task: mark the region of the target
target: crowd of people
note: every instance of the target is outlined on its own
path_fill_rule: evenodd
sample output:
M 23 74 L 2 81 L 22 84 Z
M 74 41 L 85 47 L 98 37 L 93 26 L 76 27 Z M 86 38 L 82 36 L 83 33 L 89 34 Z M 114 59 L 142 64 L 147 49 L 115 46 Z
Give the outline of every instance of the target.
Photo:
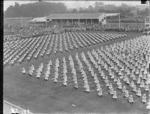
M 109 30 L 114 31 L 115 30 L 116 31 L 129 32 L 143 32 L 145 28 L 144 23 L 120 23 L 120 25 L 117 23 L 118 24 L 114 23 L 108 23 L 107 25 L 106 23 L 105 30 L 107 30 L 111 31 Z
M 128 17 L 124 16 L 125 17 L 120 16 L 120 21 L 119 18 L 119 16 L 115 17 L 107 17 L 107 22 L 110 23 L 119 23 L 119 20 L 121 23 L 144 23 L 145 20 L 144 19 L 142 16 L 131 16 L 133 17 L 129 16 Z
M 77 24 L 77 23 L 66 25 L 68 24 L 55 24 L 51 23 L 53 24 L 28 24 L 24 25 L 18 24 L 5 24 L 4 27 L 4 36 L 7 36 L 3 39 L 5 40 L 9 40 L 9 36 L 13 36 L 12 35 L 15 37 L 26 38 L 40 36 L 48 34 L 68 32 L 75 31 L 114 31 L 131 32 L 143 32 L 145 28 L 144 23 L 120 23 L 120 25 L 117 23 L 106 23 L 106 25 L 102 25 L 101 23 L 97 24 Z
M 150 40 L 148 36 L 140 36 L 140 37 L 116 43 L 102 47 L 98 47 L 95 49 L 89 50 L 85 52 L 80 52 L 73 55 L 65 56 L 60 59 L 56 58 L 54 61 L 50 60 L 45 66 L 42 62 L 36 70 L 34 65 L 31 65 L 31 67 L 23 67 L 22 73 L 25 75 L 29 75 L 33 77 L 35 76 L 39 78 L 39 79 L 43 78 L 47 81 L 48 80 L 53 80 L 54 83 L 61 83 L 65 86 L 70 86 L 66 83 L 73 83 L 75 89 L 82 88 L 88 93 L 93 92 L 94 88 L 96 93 L 100 98 L 107 95 L 111 95 L 112 99 L 118 100 L 121 96 L 131 104 L 135 103 L 140 101 L 141 103 L 146 104 L 146 108 L 150 110 L 150 90 L 149 86 L 150 82 L 150 74 L 149 76 L 150 68 L 148 71 L 150 52 Z M 69 76 L 72 76 L 72 81 L 67 80 Z M 59 74 L 61 72 L 63 77 L 62 79 Z M 44 77 L 40 75 L 45 73 Z M 67 73 L 71 70 L 71 74 Z M 77 82 L 81 81 L 82 84 Z M 63 81 L 57 81 L 61 79 Z M 50 67 L 53 65 L 55 67 Z M 60 71 L 59 69 L 64 69 Z M 118 94 L 121 92 L 123 94 Z M 47 69 L 45 70 L 42 69 Z M 54 76 L 53 74 L 54 71 Z
M 4 65 L 12 65 L 17 63 L 21 63 L 24 61 L 29 61 L 32 59 L 37 59 L 38 57 L 42 57 L 47 56 L 53 54 L 61 53 L 65 51 L 67 52 L 71 50 L 79 49 L 85 47 L 95 45 L 99 43 L 103 43 L 104 42 L 114 40 L 112 39 L 125 38 L 126 36 L 126 34 L 114 34 L 108 33 L 110 34 L 98 33 L 90 33 L 68 32 L 66 33 L 60 34 L 56 34 L 43 36 L 31 38 L 29 38 L 18 40 L 14 40 L 10 42 L 5 42 L 4 45 Z
M 129 32 L 143 32 L 145 28 L 144 23 L 120 23 L 120 25 L 117 23 L 107 23 L 106 25 L 98 24 L 84 24 L 76 26 L 75 25 L 67 26 L 61 26 L 63 31 L 67 32 L 70 31 L 114 31 Z

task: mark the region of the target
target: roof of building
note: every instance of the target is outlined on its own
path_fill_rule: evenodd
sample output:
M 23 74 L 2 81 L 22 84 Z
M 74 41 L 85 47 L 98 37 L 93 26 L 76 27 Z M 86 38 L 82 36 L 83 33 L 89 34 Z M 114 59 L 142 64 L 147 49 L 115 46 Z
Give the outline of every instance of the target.
M 69 13 L 67 14 L 51 14 L 48 16 L 46 17 L 51 20 L 54 19 L 99 19 L 102 15 L 108 16 L 115 16 L 119 14 L 117 13 L 106 13 L 107 14 L 105 15 L 105 13 Z
M 106 16 L 115 16 L 119 15 L 119 13 L 106 13 Z
M 51 14 L 46 18 L 51 19 L 97 19 L 104 13 L 72 13 L 68 14 Z

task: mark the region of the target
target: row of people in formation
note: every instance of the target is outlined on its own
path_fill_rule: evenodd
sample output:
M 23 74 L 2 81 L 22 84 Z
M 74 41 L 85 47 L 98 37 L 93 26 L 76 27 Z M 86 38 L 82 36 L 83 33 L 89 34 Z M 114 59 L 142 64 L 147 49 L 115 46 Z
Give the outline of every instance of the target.
M 136 86 L 132 84 L 134 84 L 133 80 L 131 84 L 133 88 L 133 92 L 134 90 L 136 93 Z M 140 96 L 141 96 L 141 91 L 139 87 L 139 91 L 137 90 L 137 95 Z M 118 88 L 122 89 L 121 88 L 121 85 L 120 87 L 121 83 L 122 82 L 118 83 L 116 84 L 118 84 Z M 149 90 L 149 86 L 147 85 L 145 89 L 147 92 Z M 140 86 L 141 88 L 142 83 Z M 83 55 L 83 54 L 82 53 L 82 55 Z M 83 56 L 83 58 L 84 58 L 84 57 Z M 142 82 L 143 82 L 143 81 L 142 80 Z M 144 102 L 144 101 L 143 100 L 143 102 Z
M 84 78 L 83 81 L 84 79 L 84 84 L 85 90 L 86 92 L 90 92 L 89 86 L 87 81 L 87 77 L 84 71 L 85 70 L 81 70 L 82 74 Z M 110 90 L 110 94 L 113 94 L 113 98 L 112 96 L 113 99 L 117 99 L 117 96 L 116 91 L 113 91 L 113 88 L 111 83 L 110 85 L 108 79 L 106 82 L 106 86 L 108 86 Z M 123 91 L 125 95 L 124 96 L 129 99 L 129 102 L 131 103 L 135 102 L 134 101 L 131 95 L 129 95 L 128 89 L 127 91 L 125 86 L 123 86 L 122 91 Z M 103 95 L 102 90 L 100 86 L 101 85 L 97 86 L 98 91 L 98 95 L 101 96 Z M 145 103 L 146 103 L 146 95 L 144 94 L 143 93 L 142 98 L 142 102 Z M 141 96 L 141 95 L 140 88 L 137 94 L 139 96 Z M 33 70 L 34 68 L 32 64 L 31 69 Z M 43 65 L 41 63 L 40 69 Z M 97 82 L 99 81 L 95 81 L 95 83 L 99 84 Z M 95 78 L 95 80 L 99 80 L 96 78 Z M 33 71 L 31 71 L 29 72 L 32 74 L 31 72 Z M 96 75 L 94 76 L 96 77 Z M 65 77 L 64 78 L 65 80 Z
M 32 75 L 34 68 L 33 66 L 31 66 L 31 70 L 29 72 L 30 75 Z M 143 81 L 141 82 L 142 84 L 140 85 L 140 87 L 142 86 L 143 87 L 144 86 L 144 82 Z M 146 91 L 148 91 L 148 86 L 146 86 Z M 58 65 L 58 62 L 56 62 L 56 67 Z M 124 78 L 123 81 L 125 81 L 125 79 L 128 79 L 128 78 Z M 57 59 L 56 61 L 58 61 Z M 129 83 L 128 83 L 129 84 Z M 142 85 L 143 85 L 143 86 Z
M 53 52 L 56 54 L 58 50 L 57 49 L 58 43 L 57 45 L 58 39 L 58 37 L 56 37 L 55 42 L 54 48 Z
M 50 60 L 47 65 L 45 75 L 45 80 L 48 80 L 48 78 L 50 74 L 50 68 L 52 65 L 52 61 Z M 38 69 L 37 67 L 36 73 L 36 77 L 39 78 L 40 78 L 42 71 L 42 70 L 44 67 L 42 62 L 40 66 L 39 67 Z M 33 73 L 35 69 L 33 65 L 32 64 L 30 68 L 29 66 L 29 71 L 28 72 L 30 76 L 33 76 Z M 26 72 L 26 71 L 24 67 L 23 66 L 22 73 L 25 74 Z
M 145 81 L 147 79 L 145 75 L 142 77 L 140 78 L 143 78 Z M 94 61 L 95 68 L 96 66 L 97 68 L 97 64 L 96 63 L 98 62 Z M 119 75 L 121 75 L 121 69 L 119 72 Z M 141 83 L 142 85 L 141 84 L 142 88 L 144 86 L 143 83 Z M 134 76 L 133 78 L 135 79 L 135 76 L 135 75 L 130 75 L 133 76 Z M 128 79 L 127 82 L 128 84 Z M 109 70 L 108 68 L 107 70 Z M 93 59 L 92 60 L 93 62 Z M 107 67 L 106 66 L 106 68 L 107 68 Z M 123 76 L 122 77 L 123 79 Z
M 24 40 L 20 40 L 23 41 L 18 43 L 20 44 L 15 44 L 18 46 L 15 48 L 16 49 L 11 51 L 20 52 L 15 54 L 17 55 L 13 55 L 13 58 L 15 59 L 12 59 L 11 64 L 14 64 L 15 60 L 16 61 L 20 63 L 25 59 L 26 56 L 27 60 L 30 60 L 31 57 L 36 50 L 35 49 L 37 45 L 38 40 L 40 39 L 38 38 L 34 38 L 30 39 L 26 41 L 26 39 Z M 34 48 L 31 52 L 31 50 L 34 46 Z M 25 41 L 27 42 L 24 42 Z M 16 50 L 18 51 L 15 51 Z
M 78 40 L 77 42 L 74 40 L 78 39 L 75 35 L 75 39 L 73 35 L 74 34 L 69 33 L 71 39 L 75 48 L 78 49 L 79 48 L 77 44 Z M 80 45 L 80 44 L 79 43 L 79 45 Z
M 37 75 L 35 76 L 38 78 L 40 78 L 42 73 L 43 67 L 44 67 L 42 62 L 36 72 Z
M 73 50 L 73 46 L 70 40 L 70 38 L 68 34 L 66 34 L 66 36 L 68 40 L 68 44 L 70 49 Z
M 63 37 L 65 48 L 66 51 L 68 51 L 68 46 L 69 45 L 69 48 L 72 49 L 73 49 L 73 46 L 74 44 L 75 48 L 79 48 L 78 47 L 74 39 L 72 37 L 73 41 L 73 45 L 72 46 L 70 39 L 67 33 L 66 36 L 67 39 L 69 44 L 68 45 L 67 45 L 66 41 L 67 42 L 65 38 L 65 37 Z M 60 36 L 60 40 L 59 45 L 60 43 L 59 48 L 60 52 L 64 51 L 63 50 L 62 45 L 62 36 Z M 54 53 L 58 52 L 57 51 L 57 45 L 55 45 L 54 48 Z M 57 38 L 58 38 L 58 37 L 57 36 Z M 57 40 L 56 39 L 56 41 L 57 41 Z
M 26 41 L 26 38 L 25 40 L 21 40 L 18 45 L 16 42 L 17 47 L 15 48 L 16 49 L 9 52 L 11 53 L 7 53 L 6 57 L 8 54 L 11 54 L 12 51 L 15 51 L 16 55 L 13 54 L 12 58 L 10 59 L 6 60 L 5 64 L 10 61 L 7 60 L 12 60 L 9 62 L 12 64 L 14 64 L 15 60 L 16 61 L 20 63 L 25 59 L 26 56 L 27 60 L 30 60 L 31 57 L 36 50 L 34 49 L 38 46 L 37 43 L 39 39 L 40 38 L 33 38 L 31 39 L 30 39 Z M 32 49 L 34 46 L 34 48 L 31 52 L 31 47 Z M 25 41 L 27 42 L 24 42 Z
M 128 98 L 129 98 L 130 94 L 129 96 L 129 91 L 127 90 L 125 85 L 123 86 L 121 82 L 120 82 L 118 77 L 117 86 L 119 87 L 116 87 L 120 90 L 122 90 L 122 92 L 123 92 L 125 97 Z M 142 96 L 142 101 L 144 103 L 146 103 L 146 94 L 144 94 L 142 95 L 141 92 L 140 88 L 139 88 L 136 94 L 137 96 L 141 97 Z M 105 78 L 105 82 L 107 87 L 112 88 L 112 84 L 110 83 L 109 82 L 108 78 Z M 136 90 L 135 89 L 135 91 L 136 91 Z
M 94 71 L 89 62 L 86 58 L 84 52 L 82 55 L 83 60 L 87 66 L 89 71 L 91 72 L 91 75 L 94 79 L 94 83 L 95 83 L 97 87 L 97 91 L 99 96 L 102 96 L 102 90 L 98 79 L 96 73 L 95 75 Z M 113 98 L 117 98 L 116 91 L 113 97 Z
M 28 48 L 28 47 L 24 47 L 24 46 L 23 43 L 24 43 L 22 39 L 21 41 L 16 41 L 18 42 L 14 41 L 11 41 L 13 42 L 6 44 L 8 45 L 6 50 L 4 52 L 4 65 L 8 63 L 14 64 L 13 63 L 17 60 L 13 60 L 14 58 L 17 59 L 21 56 L 19 55 L 22 54 L 22 50 L 23 51 Z M 22 49 L 20 53 L 19 51 L 21 50 L 17 48 L 20 46 L 21 46 L 25 48 L 23 48 L 23 50 Z M 17 56 L 19 57 L 16 57 Z
M 42 43 L 43 46 L 42 47 L 43 47 L 41 51 L 38 51 L 41 53 L 38 53 L 40 57 L 41 57 L 45 56 L 43 55 L 47 53 L 45 52 L 49 50 L 48 48 L 47 50 L 50 40 L 50 38 L 48 38 L 48 35 L 44 37 L 47 37 L 44 39 L 47 39 L 43 42 Z M 43 45 L 43 44 L 44 44 L 45 45 Z M 38 55 L 37 54 L 37 56 L 38 56 Z
M 37 48 L 39 44 L 38 45 L 39 38 L 37 38 L 34 42 L 29 45 L 27 44 L 29 46 L 28 49 L 29 50 L 26 57 L 26 58 L 29 62 L 30 60 L 33 55 L 34 52 L 35 54 L 37 50 L 35 49 Z
M 45 78 L 43 79 L 48 80 L 49 76 L 50 76 L 50 72 L 52 64 L 52 61 L 50 60 L 47 65 L 45 74 Z
M 118 49 L 120 49 L 119 47 Z M 110 47 L 111 47 L 111 46 L 110 45 Z M 135 50 L 135 49 L 134 48 L 134 50 Z M 127 49 L 127 51 L 128 51 L 128 50 Z
M 29 58 L 31 57 L 30 55 Z M 25 57 L 25 56 L 24 55 L 24 57 Z M 15 59 L 14 60 L 15 62 Z M 131 58 L 131 60 L 132 60 L 132 59 Z M 12 62 L 13 62 L 13 61 L 12 60 Z
M 32 56 L 36 58 L 39 56 L 37 55 L 43 56 L 45 52 L 46 53 L 50 53 L 50 49 L 51 51 L 52 49 L 51 50 L 52 46 L 47 50 L 47 48 L 49 44 L 50 38 L 48 38 L 52 36 L 47 37 L 49 36 L 47 35 L 48 36 L 44 36 L 47 38 L 41 37 L 43 38 L 38 38 L 31 41 L 31 42 L 29 43 L 33 45 L 26 44 L 26 49 L 28 49 L 29 51 L 26 52 L 25 50 L 27 56 L 25 56 L 25 53 L 24 56 L 23 55 L 21 59 L 19 57 L 13 60 L 12 59 L 12 64 L 14 64 L 14 62 L 18 59 L 19 59 L 19 63 L 21 63 L 24 59 L 24 57 L 28 58 L 26 59 L 29 60 L 33 57 Z M 88 36 L 88 39 L 92 38 L 94 40 L 89 40 L 93 42 L 95 40 L 96 43 L 100 42 L 96 40 L 106 39 L 106 38 L 101 37 L 100 39 L 98 37 L 92 34 L 89 34 L 90 38 Z M 87 43 L 85 42 L 90 42 L 84 37 L 80 37 L 83 36 L 83 34 L 81 34 L 80 36 L 76 33 L 75 36 L 78 36 L 79 36 L 80 39 L 81 39 L 80 41 L 78 40 L 78 42 L 81 42 L 86 46 L 87 46 Z M 54 49 L 54 53 L 58 52 L 57 51 L 58 36 L 57 35 L 55 42 Z M 66 34 L 68 36 L 67 38 L 69 43 L 70 49 L 73 49 L 73 45 L 71 43 L 68 35 Z M 71 39 L 73 39 L 74 46 L 78 48 L 78 47 L 75 42 L 74 38 Z M 113 37 L 111 36 L 110 38 L 110 35 L 105 35 L 109 38 L 108 39 L 110 39 Z M 46 47 L 42 49 L 43 48 L 39 48 L 37 47 L 39 47 L 39 44 L 37 43 L 41 43 L 40 46 L 41 47 Z M 60 44 L 60 50 L 62 50 L 62 43 L 61 43 Z M 68 34 L 71 35 L 72 35 L 72 33 Z M 34 48 L 37 48 L 39 49 L 38 50 L 36 49 Z M 94 38 L 91 37 L 95 36 Z M 7 62 L 6 60 L 5 65 Z M 84 34 L 84 35 L 88 35 L 86 34 Z M 117 37 L 114 35 L 113 35 L 113 36 Z M 33 50 L 31 50 L 32 47 Z M 23 50 L 19 51 L 22 52 L 22 51 Z M 52 44 L 53 46 L 53 41 Z M 61 41 L 60 39 L 60 43 Z M 8 60 L 10 60 L 9 58 Z M 75 38 L 77 39 L 76 37 Z M 30 47 L 30 50 L 29 49 Z
M 74 68 L 74 61 L 72 59 L 70 59 L 71 73 L 72 73 L 73 81 L 74 82 L 74 88 L 76 88 L 76 89 L 78 88 L 78 80 L 77 80 L 77 73 L 76 73 L 76 69 Z M 71 57 L 72 58 L 72 57 Z
M 124 93 L 124 97 L 129 99 L 129 102 L 131 102 L 131 101 L 133 102 L 134 101 L 133 98 L 130 98 L 129 90 L 127 90 L 125 85 L 123 87 L 121 83 L 120 84 L 118 84 L 119 82 L 117 82 L 118 88 L 119 90 L 122 90 L 123 93 Z M 146 99 L 146 94 L 144 94 L 142 96 L 140 88 L 138 90 L 136 94 L 138 96 L 142 98 L 142 100 L 141 100 L 143 103 L 146 103 L 147 102 L 147 99 Z M 112 84 L 109 81 L 108 79 L 105 79 L 105 83 L 107 87 L 110 89 L 110 94 L 112 94 L 113 93 L 113 87 Z M 132 99 L 132 100 L 131 99 Z M 131 100 L 131 101 L 130 100 Z
M 68 46 L 66 42 L 67 42 L 64 36 L 63 37 L 64 45 L 65 51 L 69 52 L 68 51 Z
M 59 51 L 62 52 L 63 51 L 62 42 L 62 38 L 60 36 L 59 47 Z
M 132 80 L 130 88 L 131 87 L 132 87 L 134 92 L 137 92 L 137 95 L 140 96 L 141 96 L 141 90 L 138 91 L 136 88 L 136 86 Z M 117 83 L 119 89 L 122 89 L 122 82 L 121 84 L 119 77 Z M 145 89 L 145 91 L 149 91 L 149 86 L 147 85 Z M 129 82 L 128 84 L 130 84 Z M 140 89 L 140 88 L 139 87 L 139 89 Z
M 83 53 L 81 53 L 81 56 L 83 60 L 88 68 L 88 69 L 91 73 L 91 75 L 94 79 L 94 83 L 96 84 L 96 90 L 98 93 L 97 92 L 98 96 L 102 96 L 103 95 L 101 86 L 100 85 L 99 81 L 96 74 L 94 74 L 94 71 L 91 66 L 89 62 L 86 58 L 85 54 Z
M 66 86 L 67 86 L 67 66 L 65 57 L 63 57 L 63 85 Z
M 76 42 L 77 41 L 81 48 L 82 47 L 87 46 L 85 42 L 84 43 L 85 38 L 83 36 L 84 40 L 82 39 L 81 38 L 78 34 L 70 33 L 71 32 L 67 33 L 66 32 L 66 36 L 68 40 L 68 44 L 70 49 L 73 49 L 73 46 L 77 49 L 79 48 Z M 67 42 L 66 44 L 66 39 L 64 40 L 65 50 L 68 51 Z M 71 37 L 73 42 L 73 45 L 71 44 L 70 37 L 68 36 L 73 36 L 74 35 L 74 39 L 73 37 Z M 84 46 L 82 44 L 83 42 Z M 79 40 L 80 38 L 80 42 Z M 78 40 L 78 38 L 79 38 L 79 39 Z M 75 40 L 76 40 L 76 41 L 75 42 Z M 81 44 L 81 42 L 82 42 L 82 43 Z M 73 34 L 73 35 L 72 35 L 72 34 Z
M 59 70 L 59 60 L 58 57 L 55 61 L 55 67 L 54 78 L 54 82 L 57 83 L 58 82 L 57 78 L 58 80 L 59 72 L 58 74 Z
M 144 84 L 143 79 L 140 84 L 141 84 L 140 87 L 144 87 Z M 124 82 L 125 80 L 128 84 L 128 81 L 129 83 L 128 78 L 124 78 Z M 135 76 L 136 75 L 132 75 L 130 76 L 134 76 L 133 78 L 135 81 Z M 122 74 L 119 70 L 119 75 L 121 75 Z M 123 78 L 123 74 L 120 78 L 122 79 Z M 146 80 L 146 76 L 144 76 L 145 81 Z M 95 65 L 95 67 L 97 67 L 96 64 Z M 95 63 L 97 62 L 93 62 Z M 148 87 L 147 85 L 146 87 Z M 109 69 L 108 68 L 108 70 L 109 70 Z
M 86 92 L 90 92 L 90 88 L 88 82 L 87 76 L 83 68 L 82 62 L 80 60 L 78 55 L 77 53 L 75 57 L 77 62 L 77 63 L 79 67 L 80 72 L 81 72 L 84 83 L 84 88 Z
M 31 66 L 31 70 L 29 71 L 29 73 L 31 75 L 33 74 L 34 67 L 33 66 Z M 59 62 L 58 60 L 56 60 L 57 62 L 56 62 L 56 66 L 60 66 L 58 65 Z M 80 62 L 80 64 L 82 63 Z M 123 80 L 124 82 L 125 80 Z M 81 65 L 80 65 L 81 66 Z M 82 67 L 81 67 L 82 68 Z
M 95 76 L 97 75 L 94 75 L 95 79 L 94 77 L 95 81 L 94 82 L 98 84 L 96 85 L 100 84 L 97 82 L 99 82 L 97 77 Z M 129 99 L 129 102 L 132 102 L 133 100 L 134 99 L 130 97 L 132 96 L 129 97 L 128 95 Z M 114 93 L 113 98 L 117 98 L 116 91 L 115 94 Z M 102 91 L 98 91 L 100 92 L 97 94 L 101 96 L 102 95 Z M 83 52 L 82 54 L 82 58 L 85 58 Z M 145 102 L 145 100 L 142 100 L 142 102 Z M 108 86 L 107 83 L 106 86 Z M 98 86 L 99 88 L 101 87 L 99 86 Z M 99 90 L 101 90 L 100 88 Z M 111 92 L 112 94 L 112 91 Z M 132 99 L 132 100 L 131 101 L 131 99 Z
M 130 73 L 130 70 L 128 68 L 127 72 Z M 112 62 L 107 62 L 111 65 L 110 63 Z M 122 68 L 123 68 L 123 67 L 122 66 Z

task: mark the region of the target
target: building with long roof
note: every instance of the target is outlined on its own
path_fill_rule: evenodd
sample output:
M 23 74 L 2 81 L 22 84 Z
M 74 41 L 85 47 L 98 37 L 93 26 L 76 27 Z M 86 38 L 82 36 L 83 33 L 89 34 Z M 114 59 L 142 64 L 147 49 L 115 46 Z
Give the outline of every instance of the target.
M 47 16 L 47 20 L 52 22 L 61 23 L 73 23 L 77 22 L 82 23 L 87 23 L 85 24 L 89 23 L 93 24 L 94 23 L 100 23 L 104 21 L 107 17 L 112 16 L 116 16 L 119 14 L 117 13 L 70 13 L 66 14 L 49 14 L 51 15 Z

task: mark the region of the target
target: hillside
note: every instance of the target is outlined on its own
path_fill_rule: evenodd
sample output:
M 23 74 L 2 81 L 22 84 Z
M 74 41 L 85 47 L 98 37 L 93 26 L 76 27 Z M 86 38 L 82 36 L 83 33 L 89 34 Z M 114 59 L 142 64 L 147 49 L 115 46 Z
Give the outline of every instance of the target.
M 26 17 L 41 17 L 45 15 L 47 15 L 53 13 L 61 13 L 66 12 L 67 8 L 66 7 L 63 3 L 55 3 L 39 2 L 35 2 L 37 3 L 25 4 L 20 5 L 17 3 L 15 3 L 15 6 L 10 6 L 5 12 L 4 17 L 8 17 L 6 18 L 13 17 L 21 17 L 19 16 Z

